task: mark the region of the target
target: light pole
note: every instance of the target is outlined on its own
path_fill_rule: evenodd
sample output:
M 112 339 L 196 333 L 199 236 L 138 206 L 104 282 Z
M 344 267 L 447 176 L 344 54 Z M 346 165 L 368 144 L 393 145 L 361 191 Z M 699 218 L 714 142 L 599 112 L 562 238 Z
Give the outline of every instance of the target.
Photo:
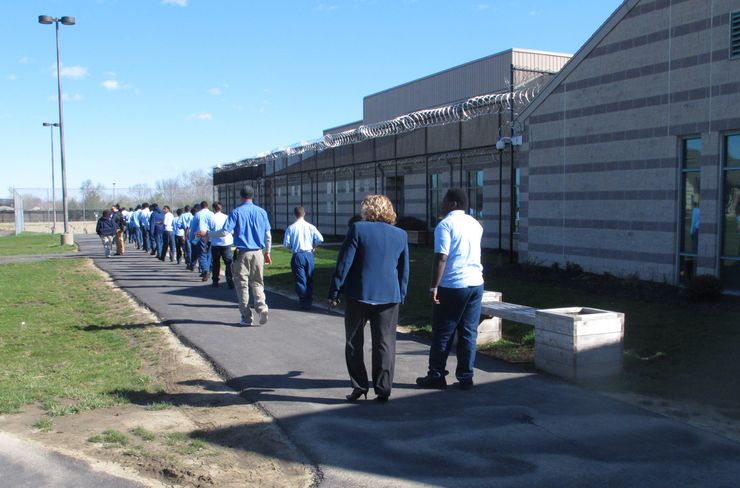
M 67 189 L 66 178 L 66 167 L 64 137 L 63 108 L 62 94 L 61 69 L 59 39 L 59 25 L 60 21 L 64 25 L 75 25 L 75 17 L 65 16 L 59 18 L 55 18 L 50 16 L 42 15 L 37 18 L 39 23 L 48 25 L 54 23 L 56 27 L 57 72 L 58 88 L 59 123 L 60 139 L 61 165 L 62 182 L 64 229 L 61 239 L 62 245 L 72 245 L 74 242 L 73 235 L 70 231 L 69 226 Z
M 114 205 L 116 202 L 116 183 L 114 182 L 112 183 L 113 189 L 113 197 Z
M 56 225 L 55 188 L 55 179 L 54 156 L 53 133 L 53 127 L 59 127 L 59 123 L 50 123 L 44 122 L 42 125 L 50 128 L 51 150 L 52 192 L 52 204 L 53 220 L 52 233 L 56 233 Z

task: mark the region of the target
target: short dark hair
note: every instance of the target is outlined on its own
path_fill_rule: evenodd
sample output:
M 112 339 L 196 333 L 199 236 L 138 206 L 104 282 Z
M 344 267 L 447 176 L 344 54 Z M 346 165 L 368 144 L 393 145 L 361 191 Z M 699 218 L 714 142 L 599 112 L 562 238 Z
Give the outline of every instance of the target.
M 189 212 L 191 209 L 192 208 L 188 205 L 186 205 L 183 210 L 186 212 Z
M 301 217 L 305 215 L 305 210 L 303 206 L 296 206 L 294 209 L 294 215 L 296 218 Z
M 145 202 L 142 204 L 142 208 L 147 208 L 149 207 L 149 203 Z
M 163 209 L 167 209 L 165 210 L 170 211 L 170 207 L 168 205 L 164 205 Z
M 203 209 L 203 208 L 207 209 L 209 205 L 207 201 L 206 202 L 205 200 L 200 202 L 200 208 Z
M 110 215 L 110 211 L 106 209 L 107 210 L 103 210 L 102 214 L 102 218 L 106 218 Z
M 183 209 L 182 208 L 178 208 L 177 210 L 176 208 L 176 213 L 179 217 L 183 212 Z
M 213 210 L 216 212 L 220 211 L 222 207 L 222 206 L 220 201 L 217 201 L 213 203 Z
M 253 199 L 254 197 L 254 189 L 253 187 L 249 185 L 245 185 L 245 186 L 241 188 L 240 193 L 241 198 L 246 199 Z
M 456 209 L 465 211 L 467 214 L 468 206 L 468 199 L 467 195 L 465 191 L 459 188 L 452 188 L 447 191 L 444 198 L 450 202 L 455 204 Z

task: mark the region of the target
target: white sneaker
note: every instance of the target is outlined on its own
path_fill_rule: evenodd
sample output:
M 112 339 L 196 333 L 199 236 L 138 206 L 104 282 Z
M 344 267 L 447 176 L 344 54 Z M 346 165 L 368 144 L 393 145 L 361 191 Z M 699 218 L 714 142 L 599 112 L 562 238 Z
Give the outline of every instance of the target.
M 246 318 L 242 317 L 239 324 L 241 326 L 252 326 L 252 321 L 250 316 L 250 318 Z
M 268 312 L 266 311 L 262 311 L 264 312 L 260 312 L 259 319 L 259 324 L 262 325 L 266 324 L 268 320 Z

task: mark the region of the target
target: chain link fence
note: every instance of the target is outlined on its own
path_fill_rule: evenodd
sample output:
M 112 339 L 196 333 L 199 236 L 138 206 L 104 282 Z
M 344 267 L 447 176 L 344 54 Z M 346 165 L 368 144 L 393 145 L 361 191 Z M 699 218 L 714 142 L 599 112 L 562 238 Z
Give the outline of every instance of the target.
M 173 210 L 205 200 L 211 201 L 213 194 L 213 186 L 201 184 L 184 188 L 175 186 L 170 188 L 154 189 L 142 186 L 127 188 L 92 186 L 85 188 L 68 190 L 67 196 L 70 231 L 76 234 L 94 233 L 97 220 L 104 210 L 117 203 L 126 208 L 133 208 L 144 202 L 157 203 L 161 206 L 167 205 Z M 11 191 L 13 195 L 13 207 L 0 205 L 0 233 L 22 232 L 63 233 L 63 206 L 61 189 L 41 188 L 15 188 Z

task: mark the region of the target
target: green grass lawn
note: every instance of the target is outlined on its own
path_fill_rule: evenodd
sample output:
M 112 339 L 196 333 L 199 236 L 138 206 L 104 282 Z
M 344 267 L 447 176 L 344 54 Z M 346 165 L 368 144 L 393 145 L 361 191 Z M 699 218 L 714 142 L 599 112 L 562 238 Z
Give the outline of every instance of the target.
M 153 344 L 155 324 L 144 323 L 130 302 L 104 282 L 102 277 L 87 261 L 71 260 L 48 260 L 27 264 L 8 264 L 0 266 L 0 365 L 0 413 L 18 412 L 25 405 L 39 403 L 51 417 L 125 402 L 115 391 L 158 389 L 152 378 L 140 372 L 147 349 L 146 344 Z
M 69 252 L 77 250 L 76 246 L 62 246 L 60 243 L 60 235 L 33 233 L 23 233 L 16 236 L 8 236 L 0 237 L 0 256 L 24 255 L 43 254 L 55 254 Z
M 502 291 L 505 301 L 543 308 L 586 306 L 626 313 L 625 356 L 625 371 L 617 380 L 593 383 L 599 388 L 625 390 L 673 398 L 694 400 L 715 405 L 731 415 L 740 417 L 740 388 L 737 380 L 740 376 L 740 364 L 737 349 L 740 344 L 740 301 L 728 298 L 716 303 L 694 303 L 681 298 L 674 288 L 657 286 L 658 293 L 635 280 L 604 279 L 604 285 L 582 273 L 552 272 L 546 268 L 501 266 L 495 256 L 486 256 L 486 290 Z M 431 307 L 428 296 L 432 254 L 431 249 L 423 246 L 411 246 L 411 279 L 406 303 L 401 308 L 400 325 L 413 326 L 419 331 L 428 331 L 431 317 Z M 530 358 L 535 336 L 531 327 L 503 322 L 504 340 L 487 348 L 496 356 L 515 361 Z M 319 248 L 316 256 L 315 301 L 326 298 L 338 251 L 337 247 Z M 292 292 L 293 282 L 290 272 L 290 253 L 283 249 L 275 247 L 272 255 L 274 263 L 266 269 L 266 284 Z

